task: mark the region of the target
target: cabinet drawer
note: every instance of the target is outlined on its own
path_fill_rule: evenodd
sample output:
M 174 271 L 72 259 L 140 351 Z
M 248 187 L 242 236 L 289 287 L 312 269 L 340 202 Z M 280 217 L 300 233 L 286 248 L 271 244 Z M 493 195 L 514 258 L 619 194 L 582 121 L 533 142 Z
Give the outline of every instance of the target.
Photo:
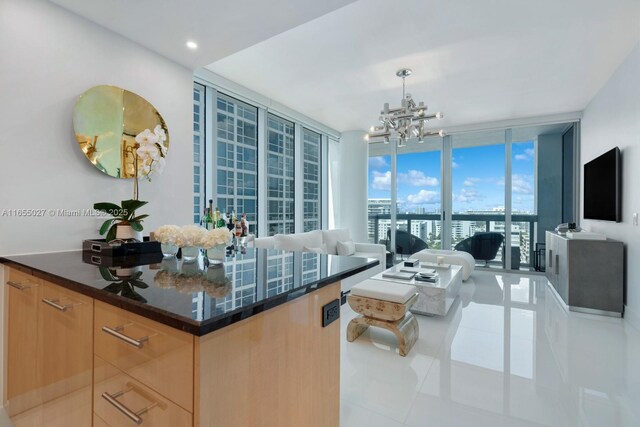
M 96 355 L 111 363 L 137 380 L 168 398 L 190 412 L 193 412 L 193 339 L 192 335 L 98 301 L 95 301 L 94 350 Z
M 93 419 L 93 427 L 109 427 L 109 425 L 99 417 L 98 416 L 94 414 Z
M 192 415 L 172 402 L 142 384 L 100 358 L 95 356 L 94 371 L 94 386 L 93 405 L 95 415 L 103 421 L 108 420 L 109 427 L 129 427 L 137 425 L 160 427 L 192 426 Z
M 93 349 L 93 299 L 84 295 L 50 283 L 43 280 L 40 295 L 40 312 L 38 338 L 39 353 L 38 361 L 43 401 L 45 402 L 68 394 L 74 391 L 91 385 L 92 377 Z M 89 419 L 92 414 L 89 409 Z
M 17 414 L 37 406 L 42 402 L 37 371 L 37 342 L 38 320 L 39 297 L 41 289 L 41 281 L 34 277 L 14 269 L 8 269 L 5 284 L 6 333 L 4 342 L 6 354 L 4 370 L 6 374 L 4 406 L 9 416 Z

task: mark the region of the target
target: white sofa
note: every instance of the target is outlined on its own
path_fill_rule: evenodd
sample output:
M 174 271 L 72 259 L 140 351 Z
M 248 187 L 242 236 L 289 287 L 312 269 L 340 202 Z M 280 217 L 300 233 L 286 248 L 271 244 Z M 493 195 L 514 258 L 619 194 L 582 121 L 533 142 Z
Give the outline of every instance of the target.
M 315 252 L 322 251 L 332 255 L 338 255 L 338 242 L 349 242 L 353 240 L 348 229 L 332 229 L 330 230 L 317 230 L 309 232 L 284 235 L 285 234 L 278 234 L 274 236 L 257 238 L 253 239 L 253 246 L 257 248 L 262 248 L 283 250 L 290 251 L 306 251 Z M 350 290 L 352 286 L 372 276 L 381 272 L 385 269 L 386 259 L 386 250 L 385 246 L 380 244 L 360 243 L 354 242 L 355 252 L 349 256 L 369 258 L 377 258 L 381 264 L 373 268 L 369 269 L 343 280 L 341 286 L 343 292 Z

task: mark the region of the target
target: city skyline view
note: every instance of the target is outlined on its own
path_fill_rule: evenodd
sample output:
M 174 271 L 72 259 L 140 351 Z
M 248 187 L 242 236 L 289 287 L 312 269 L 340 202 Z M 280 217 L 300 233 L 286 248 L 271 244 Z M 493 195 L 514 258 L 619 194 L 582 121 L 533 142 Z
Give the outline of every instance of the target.
M 494 211 L 504 208 L 505 182 L 504 178 L 505 148 L 504 144 L 497 144 L 453 149 L 452 185 L 453 197 L 452 204 L 453 212 L 484 211 Z M 441 212 L 441 151 L 427 151 L 419 153 L 400 154 L 397 158 L 397 202 L 401 212 Z M 534 198 L 535 151 L 533 141 L 517 142 L 512 144 L 512 211 L 533 213 L 535 209 Z M 391 156 L 369 157 L 368 199 L 390 199 L 391 172 L 390 168 Z

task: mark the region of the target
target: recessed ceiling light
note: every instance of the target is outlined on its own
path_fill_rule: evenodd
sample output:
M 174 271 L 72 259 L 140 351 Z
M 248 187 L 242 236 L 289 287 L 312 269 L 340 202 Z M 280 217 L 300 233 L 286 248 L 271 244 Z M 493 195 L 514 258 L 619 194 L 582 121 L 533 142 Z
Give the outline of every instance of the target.
M 186 42 L 186 46 L 190 49 L 193 50 L 197 49 L 198 45 L 195 41 L 191 41 L 191 40 Z

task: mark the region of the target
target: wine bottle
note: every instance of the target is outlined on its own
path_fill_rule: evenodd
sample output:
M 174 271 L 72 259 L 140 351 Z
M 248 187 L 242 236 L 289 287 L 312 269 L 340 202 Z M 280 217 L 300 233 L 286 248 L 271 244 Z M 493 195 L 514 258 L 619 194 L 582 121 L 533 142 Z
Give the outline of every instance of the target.
M 216 227 L 219 228 L 224 227 L 225 224 L 223 219 L 219 210 L 219 208 L 216 208 L 216 212 L 215 221 Z
M 248 235 L 248 229 L 249 227 L 248 222 L 246 218 L 246 213 L 243 213 L 241 218 L 242 236 L 245 237 Z
M 211 215 L 211 211 L 208 207 L 206 210 L 205 208 L 205 216 L 203 221 L 204 223 L 204 228 L 208 229 L 206 230 L 211 230 L 213 227 L 213 220 Z

